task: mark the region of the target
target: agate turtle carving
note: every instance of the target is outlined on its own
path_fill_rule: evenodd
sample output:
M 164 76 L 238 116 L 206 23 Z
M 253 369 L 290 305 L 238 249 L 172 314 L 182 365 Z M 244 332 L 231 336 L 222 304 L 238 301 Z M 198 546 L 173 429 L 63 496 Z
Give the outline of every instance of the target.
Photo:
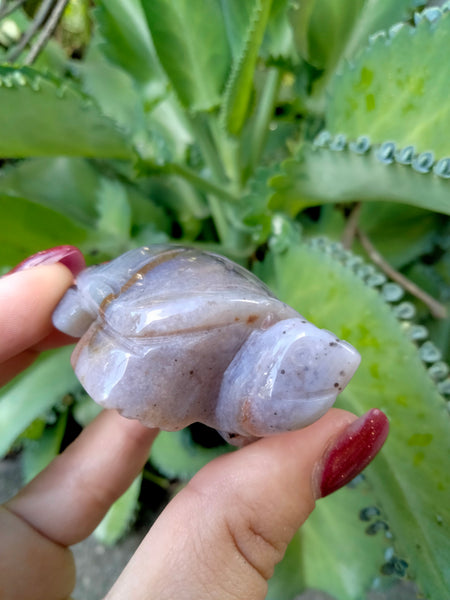
M 137 419 L 147 426 L 176 431 L 194 422 L 200 422 L 216 429 L 231 443 L 239 446 L 247 440 L 304 427 L 318 419 L 332 406 L 338 394 L 347 384 L 359 365 L 360 357 L 355 349 L 329 332 L 315 327 L 293 309 L 277 299 L 265 285 L 247 270 L 219 255 L 184 247 L 159 245 L 131 250 L 108 263 L 87 268 L 78 275 L 75 285 L 68 290 L 55 311 L 53 319 L 57 328 L 80 339 L 72 355 L 72 364 L 78 378 L 90 396 L 103 407 L 116 409 L 126 417 Z

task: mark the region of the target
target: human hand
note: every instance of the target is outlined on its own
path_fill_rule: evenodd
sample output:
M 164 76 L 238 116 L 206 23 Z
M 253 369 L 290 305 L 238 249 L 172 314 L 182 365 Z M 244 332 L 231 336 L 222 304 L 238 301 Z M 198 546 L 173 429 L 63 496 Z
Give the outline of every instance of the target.
M 314 508 L 315 501 L 347 483 L 367 465 L 381 447 L 387 435 L 387 418 L 375 409 L 359 419 L 345 411 L 332 409 L 317 422 L 302 430 L 262 439 L 238 451 L 224 455 L 204 467 L 171 502 L 158 519 L 107 596 L 107 600 L 130 598 L 134 600 L 204 599 L 212 600 L 263 599 L 275 565 L 282 557 L 289 541 Z M 145 463 L 157 431 L 121 417 L 114 411 L 104 411 L 62 454 L 0 510 L 0 582 L 8 600 L 59 600 L 69 597 L 74 585 L 75 571 L 69 547 L 87 537 L 95 528 L 111 505 L 130 485 Z M 41 255 L 40 266 L 26 262 L 18 273 L 0 279 L 0 376 L 5 381 L 27 366 L 42 349 L 67 343 L 71 339 L 56 332 L 51 325 L 51 313 L 72 280 L 72 276 L 83 267 L 80 253 L 72 249 L 66 251 L 70 260 L 54 251 Z M 56 259 L 67 264 L 46 264 Z

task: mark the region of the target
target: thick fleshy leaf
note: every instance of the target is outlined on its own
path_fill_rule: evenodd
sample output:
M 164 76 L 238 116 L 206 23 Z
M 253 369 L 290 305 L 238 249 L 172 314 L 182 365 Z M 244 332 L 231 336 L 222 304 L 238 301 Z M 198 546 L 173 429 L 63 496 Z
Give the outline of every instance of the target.
M 144 107 L 143 100 L 130 75 L 107 59 L 101 51 L 103 47 L 100 43 L 91 43 L 85 58 L 78 68 L 80 75 L 83 91 L 96 100 L 103 113 L 118 123 L 132 138 L 135 146 L 141 154 L 145 153 L 148 136 L 146 130 Z
M 99 415 L 102 410 L 102 407 L 94 402 L 85 392 L 83 392 L 77 396 L 76 402 L 73 407 L 72 415 L 79 425 L 84 428 Z
M 431 22 L 424 17 L 416 27 L 405 25 L 388 35 L 379 36 L 364 52 L 344 67 L 331 84 L 326 115 L 327 126 L 333 134 L 342 133 L 353 139 L 362 134 L 367 135 L 374 144 L 389 140 L 400 146 L 414 146 L 418 153 L 432 151 L 438 160 L 450 155 L 450 107 L 448 101 L 450 94 L 450 62 L 442 59 L 450 45 L 450 12 L 444 12 Z
M 2 215 L 2 226 L 0 230 L 0 265 L 6 265 L 11 267 L 25 258 L 41 250 L 59 245 L 70 244 L 78 246 L 83 245 L 88 236 L 88 230 L 76 225 L 73 221 L 57 212 L 24 199 L 0 194 L 0 211 Z
M 22 258 L 26 255 L 27 249 L 38 250 L 48 246 L 36 247 L 39 240 L 44 244 L 67 243 L 80 243 L 87 237 L 82 250 L 89 251 L 98 250 L 99 237 L 96 233 L 102 231 L 105 221 L 98 221 L 109 205 L 108 189 L 113 195 L 123 195 L 123 202 L 129 205 L 131 223 L 133 236 L 142 233 L 143 229 L 150 227 L 164 232 L 169 230 L 170 222 L 163 209 L 136 186 L 122 178 L 105 177 L 100 170 L 87 160 L 79 158 L 55 157 L 57 158 L 34 158 L 3 168 L 0 172 L 0 193 L 12 197 L 8 205 L 12 208 L 3 213 L 5 219 L 18 223 L 10 231 L 16 231 L 17 235 L 6 230 L 1 234 L 10 238 L 10 247 L 2 246 L 0 256 L 17 247 Z M 104 228 L 102 250 L 106 250 L 110 226 Z M 122 236 L 122 241 L 130 236 L 130 226 L 121 221 L 115 224 L 128 232 L 128 236 Z M 112 248 L 110 256 L 116 255 L 120 250 Z M 30 212 L 24 215 L 25 208 L 20 209 L 22 205 L 29 207 Z M 45 208 L 40 219 L 40 207 Z M 17 206 L 12 200 L 17 196 Z M 110 247 L 115 241 L 110 237 Z M 112 213 L 106 218 L 113 219 Z
M 104 179 L 99 190 L 97 208 L 99 215 L 97 226 L 101 234 L 114 238 L 119 242 L 127 241 L 130 237 L 131 221 L 131 211 L 125 188 L 117 182 Z
M 270 180 L 270 185 L 276 190 L 270 201 L 269 206 L 274 209 L 284 210 L 294 215 L 306 207 L 331 202 L 365 201 L 376 200 L 400 202 L 443 213 L 450 214 L 450 181 L 446 176 L 436 175 L 429 166 L 428 172 L 420 172 L 412 164 L 401 164 L 395 152 L 395 146 L 388 143 L 387 148 L 389 154 L 387 158 L 379 155 L 379 147 L 369 150 L 364 155 L 345 147 L 341 151 L 305 144 L 302 148 L 298 158 L 288 159 L 282 166 L 284 173 Z
M 287 548 L 282 561 L 276 565 L 273 575 L 268 583 L 268 591 L 265 600 L 269 600 L 294 599 L 304 588 L 304 574 L 301 569 L 302 541 L 300 535 L 296 533 Z
M 67 411 L 60 415 L 55 425 L 46 427 L 39 439 L 25 441 L 21 456 L 21 462 L 24 484 L 28 483 L 52 461 L 58 455 L 65 431 L 67 420 Z
M 154 466 L 165 476 L 169 478 L 189 479 L 201 468 L 213 459 L 225 452 L 229 452 L 235 449 L 230 446 L 221 446 L 210 448 L 204 447 L 194 442 L 188 428 L 177 432 L 160 432 L 153 445 L 150 459 Z
M 228 131 L 234 135 L 238 135 L 241 131 L 247 117 L 253 86 L 254 74 L 259 51 L 262 43 L 270 12 L 272 0 L 255 0 L 241 50 L 234 60 L 232 70 L 228 80 L 223 104 L 221 117 Z
M 126 492 L 112 505 L 94 532 L 95 537 L 101 542 L 106 545 L 113 545 L 126 533 L 132 524 L 136 516 L 138 507 L 138 501 L 142 478 L 141 473 L 133 482 Z
M 187 108 L 194 110 L 209 110 L 219 104 L 230 65 L 230 51 L 219 0 L 147 0 L 143 0 L 142 3 L 157 54 L 182 104 Z
M 289 60 L 293 62 L 298 62 L 298 55 L 295 47 L 293 30 L 288 16 L 291 9 L 291 2 L 288 0 L 278 0 L 272 3 L 271 9 L 262 47 L 262 54 L 265 58 L 277 61 L 282 60 Z
M 366 2 L 365 0 L 345 0 L 337 3 L 332 0 L 306 0 L 295 5 L 291 12 L 291 19 L 295 33 L 296 43 L 304 59 L 318 68 L 324 69 L 338 62 L 346 41 L 351 33 Z M 392 3 L 383 3 L 387 5 Z
M 322 590 L 341 600 L 351 600 L 367 598 L 367 590 L 381 590 L 392 585 L 400 573 L 391 572 L 391 577 L 381 574 L 388 570 L 389 561 L 395 560 L 401 565 L 401 558 L 396 556 L 393 544 L 392 534 L 383 514 L 374 501 L 374 495 L 368 484 L 362 478 L 359 482 L 346 487 L 317 503 L 314 511 L 302 527 L 298 535 L 301 541 L 297 567 L 304 577 L 303 586 Z
M 78 158 L 56 157 L 58 158 L 35 158 L 20 162 L 11 166 L 4 166 L 0 172 L 0 193 L 26 199 L 63 214 L 78 224 L 93 227 L 96 219 L 96 192 L 99 182 L 99 175 L 86 159 Z
M 258 0 L 220 0 L 221 7 L 226 28 L 226 31 L 233 59 L 239 58 L 243 50 L 253 11 Z
M 0 392 L 0 456 L 4 456 L 18 436 L 38 417 L 44 414 L 67 394 L 77 388 L 79 384 L 70 365 L 70 356 L 73 348 L 69 346 L 45 354 L 25 372 L 6 385 Z
M 450 417 L 444 400 L 439 394 L 421 357 L 429 364 L 439 357 L 429 344 L 418 349 L 407 337 L 408 324 L 399 322 L 384 297 L 401 296 L 401 289 L 394 284 L 383 288 L 382 294 L 368 284 L 351 269 L 358 262 L 338 246 L 318 242 L 314 244 L 292 243 L 285 253 L 269 256 L 259 273 L 281 298 L 319 326 L 331 330 L 354 345 L 362 354 L 362 363 L 352 381 L 340 398 L 338 405 L 361 415 L 375 405 L 385 411 L 390 420 L 391 430 L 387 443 L 377 459 L 367 470 L 367 476 L 394 536 L 395 553 L 409 565 L 407 572 L 418 584 L 429 598 L 445 597 L 450 586 L 450 475 L 448 469 L 448 458 L 450 451 Z M 359 264 L 357 273 L 365 275 Z
M 67 81 L 56 79 L 26 67 L 19 69 L 3 66 L 0 70 L 0 127 L 2 134 L 0 138 L 0 155 L 7 158 L 60 155 L 111 158 L 131 158 L 133 154 L 129 143 L 114 121 L 104 116 L 90 98 L 81 94 L 74 86 Z
M 144 88 L 146 97 L 154 100 L 163 95 L 167 84 L 167 79 L 159 63 L 141 5 L 140 0 L 97 0 L 94 14 L 102 39 L 101 49 L 112 62 L 119 66 Z
M 424 4 L 425 0 L 397 0 L 393 2 L 374 2 L 370 0 L 341 0 L 338 4 L 333 0 L 304 0 L 296 5 L 292 10 L 291 17 L 295 30 L 297 44 L 305 59 L 317 67 L 323 69 L 332 69 L 344 58 L 351 58 L 357 51 L 366 46 L 369 36 L 382 29 L 386 29 L 398 22 L 406 19 L 410 16 L 413 9 Z

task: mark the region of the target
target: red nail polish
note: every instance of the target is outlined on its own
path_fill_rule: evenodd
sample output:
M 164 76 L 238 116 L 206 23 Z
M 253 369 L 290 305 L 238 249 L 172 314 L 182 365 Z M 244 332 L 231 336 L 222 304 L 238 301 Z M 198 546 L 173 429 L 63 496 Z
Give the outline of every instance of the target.
M 65 245 L 43 250 L 25 259 L 10 271 L 7 275 L 37 266 L 54 264 L 59 262 L 64 265 L 76 276 L 79 272 L 85 268 L 85 260 L 80 250 L 74 246 Z
M 348 483 L 366 467 L 376 455 L 383 445 L 387 437 L 389 429 L 389 421 L 383 412 L 377 409 L 372 409 L 347 427 L 332 444 L 326 453 L 323 460 L 323 466 L 320 484 L 320 497 L 325 497 Z

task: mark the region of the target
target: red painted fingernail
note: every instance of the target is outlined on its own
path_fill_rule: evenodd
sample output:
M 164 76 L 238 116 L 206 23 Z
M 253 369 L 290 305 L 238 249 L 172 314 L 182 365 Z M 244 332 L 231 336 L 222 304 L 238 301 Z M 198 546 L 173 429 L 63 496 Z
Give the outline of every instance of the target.
M 383 445 L 387 437 L 389 429 L 389 423 L 385 414 L 377 409 L 373 409 L 349 425 L 333 442 L 324 456 L 320 484 L 320 497 L 325 497 L 348 483 L 355 477 L 372 461 Z
M 79 272 L 85 268 L 85 260 L 80 250 L 74 246 L 65 245 L 43 250 L 27 258 L 20 263 L 9 272 L 7 275 L 28 269 L 36 266 L 60 263 L 64 265 L 76 276 Z

